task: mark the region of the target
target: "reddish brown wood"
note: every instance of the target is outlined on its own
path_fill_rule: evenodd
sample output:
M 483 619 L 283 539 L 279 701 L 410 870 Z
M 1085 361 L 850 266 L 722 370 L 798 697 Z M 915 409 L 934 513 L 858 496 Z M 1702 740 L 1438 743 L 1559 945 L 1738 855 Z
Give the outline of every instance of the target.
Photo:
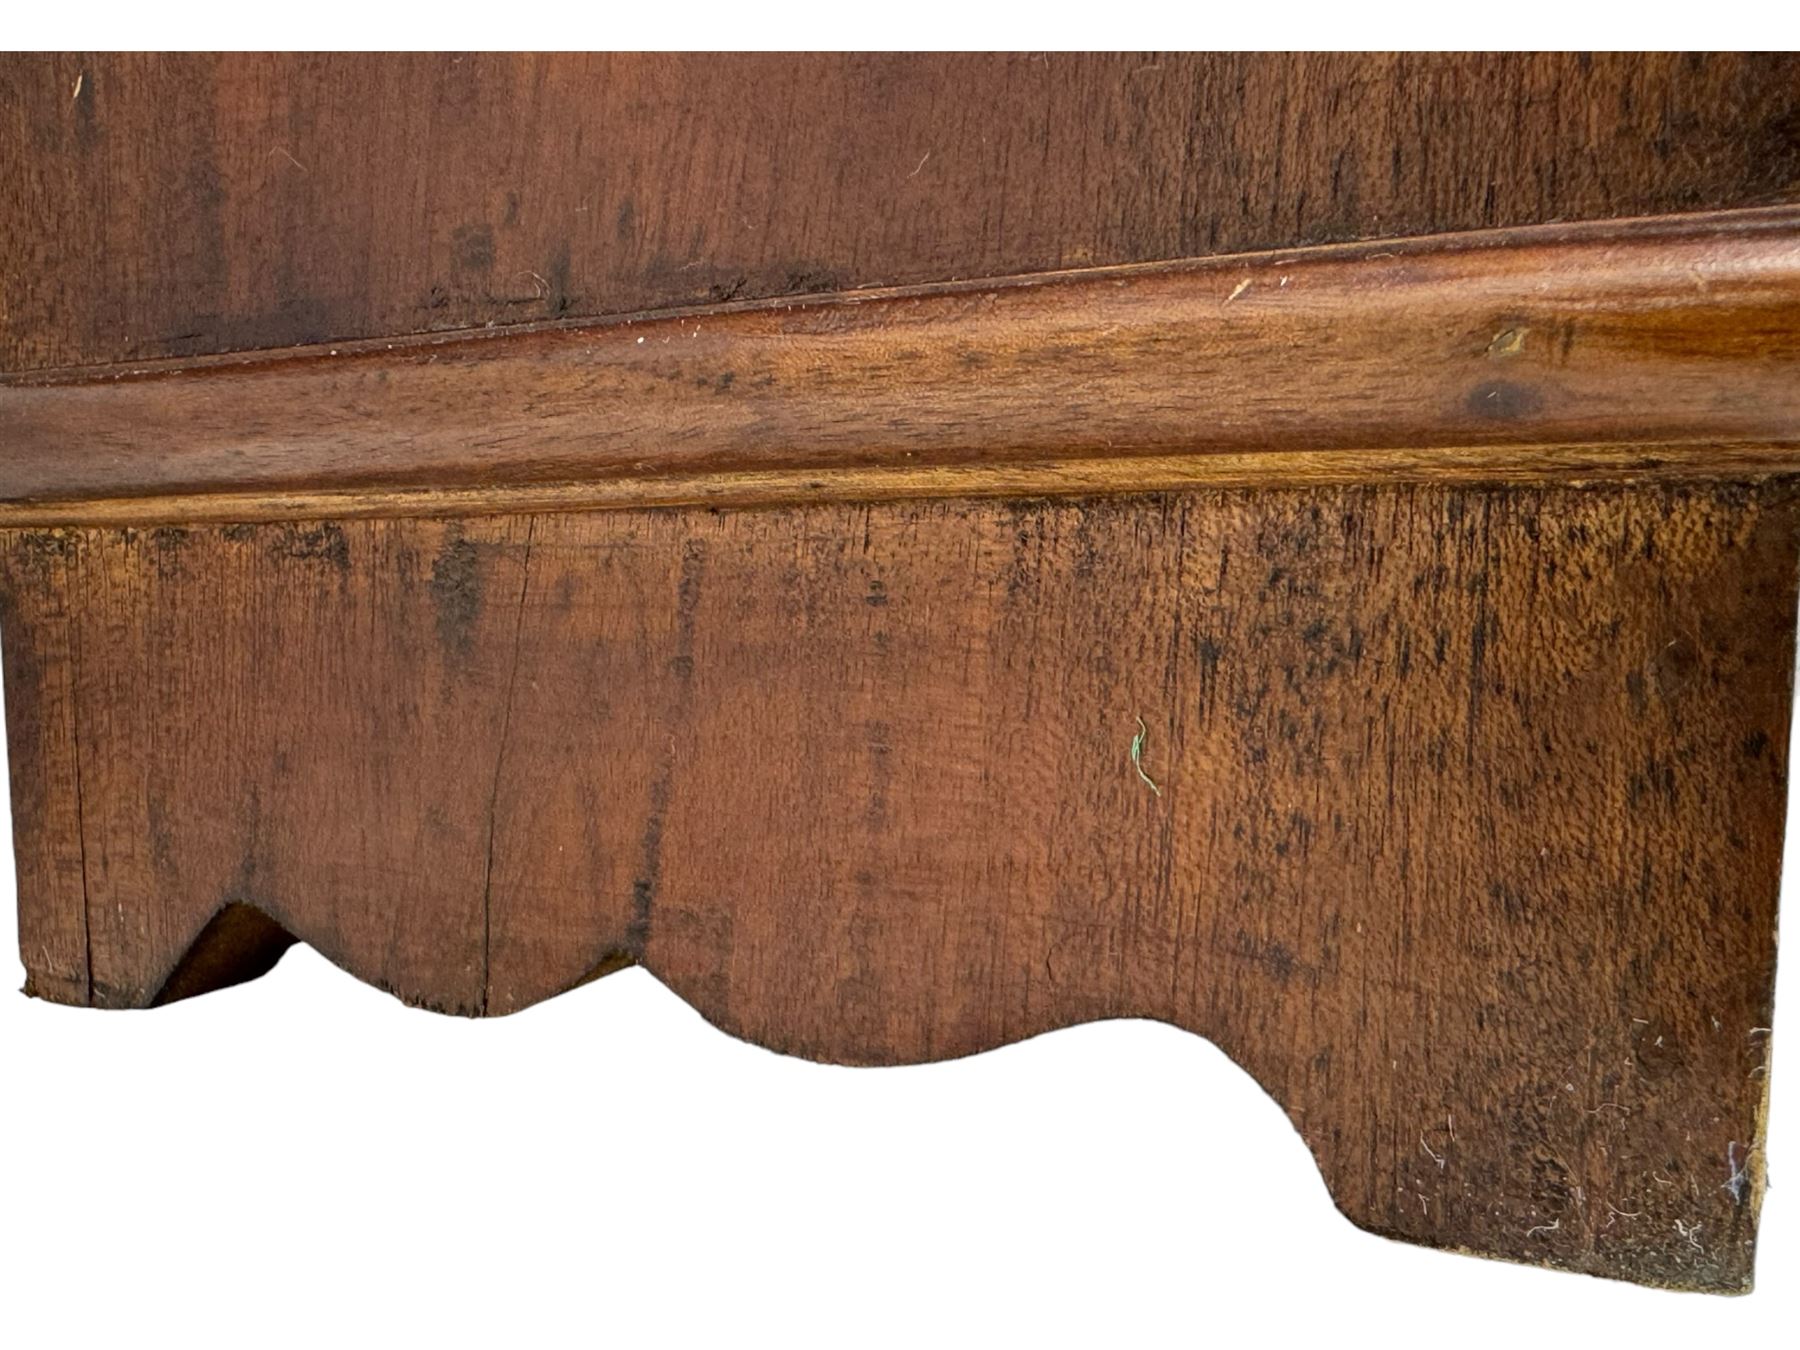
M 1800 190 L 1800 66 L 1792 55 L 1057 55 L 226 55 L 4 55 L 0 64 L 0 370 L 85 365 L 747 299 L 1455 230 L 1795 201 Z
M 83 850 L 82 797 L 75 737 L 75 631 L 70 609 L 80 603 L 70 562 L 75 546 L 67 536 L 9 536 L 4 544 L 9 560 L 0 590 L 0 631 L 4 636 L 5 701 L 21 955 L 27 972 L 26 992 L 60 1002 L 84 1004 L 92 1002 L 89 955 L 86 862 Z
M 32 993 L 70 1004 L 141 1008 L 262 974 L 295 939 L 416 1006 L 502 1014 L 634 961 L 735 1035 L 812 1058 L 883 1064 L 962 1054 L 1094 1017 L 1159 1017 L 1212 1038 L 1283 1103 L 1352 1220 L 1406 1239 L 1682 1288 L 1748 1288 L 1759 1201 L 1800 518 L 1796 216 L 1800 75 L 1792 56 L 0 57 L 0 591 L 23 953 Z
M 1215 1040 L 1288 1108 L 1344 1211 L 1362 1225 L 1416 1239 L 1688 1288 L 1746 1285 L 1758 1198 L 1795 590 L 1796 495 L 1781 488 L 1323 489 L 1047 504 L 903 504 L 726 514 L 664 513 L 5 535 L 9 698 L 72 686 L 78 797 L 65 785 L 30 829 L 57 856 L 82 857 L 93 1003 L 137 1007 L 161 998 L 218 913 L 249 905 L 352 971 L 420 1006 L 507 1013 L 626 961 L 641 961 L 716 1024 L 762 1044 L 819 1059 L 881 1064 L 961 1055 L 1093 1017 L 1162 1017 Z M 81 1001 L 80 959 L 28 950 L 38 992 Z M 68 893 L 26 890 L 33 911 L 60 912 Z
M 1733 472 L 1800 466 L 1800 211 L 1782 209 L 1592 227 L 1509 231 L 891 295 L 446 342 L 395 343 L 66 378 L 18 377 L 0 388 L 0 522 L 38 524 L 420 512 L 445 488 L 476 494 L 476 508 L 546 496 L 561 506 L 691 500 L 750 503 L 811 498 L 1141 489 L 1216 476 L 1275 483 L 1413 476 L 1564 476 L 1577 450 L 1596 472 Z

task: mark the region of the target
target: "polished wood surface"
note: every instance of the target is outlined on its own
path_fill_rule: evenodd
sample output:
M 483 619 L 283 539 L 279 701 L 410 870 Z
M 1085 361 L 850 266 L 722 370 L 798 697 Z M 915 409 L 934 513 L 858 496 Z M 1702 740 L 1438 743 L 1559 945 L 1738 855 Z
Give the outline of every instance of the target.
M 1800 210 L 1782 209 L 1584 227 L 1543 227 L 814 301 L 581 327 L 136 367 L 0 383 L 0 523 L 49 524 L 460 512 L 537 505 L 756 504 L 807 499 L 1139 490 L 1215 480 L 1277 484 L 1440 475 L 1460 479 L 1738 473 L 1800 466 Z

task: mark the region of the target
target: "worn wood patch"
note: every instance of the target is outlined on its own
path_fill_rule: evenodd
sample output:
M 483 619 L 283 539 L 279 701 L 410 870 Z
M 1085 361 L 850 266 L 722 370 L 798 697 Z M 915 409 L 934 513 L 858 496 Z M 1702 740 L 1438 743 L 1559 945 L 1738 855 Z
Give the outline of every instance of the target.
M 1163 1018 L 1214 1040 L 1285 1106 L 1347 1216 L 1395 1237 L 1655 1283 L 1720 1290 L 1747 1288 L 1763 1173 L 1761 1146 L 1795 609 L 1796 497 L 1788 485 L 1662 485 L 1625 488 L 1385 486 L 1002 503 L 914 502 L 737 512 L 674 511 L 0 534 L 25 953 L 34 992 L 70 1002 L 136 1007 L 262 969 L 288 933 L 416 1005 L 504 1014 L 634 960 L 732 1034 L 819 1060 L 887 1064 L 962 1055 L 1090 1018 Z

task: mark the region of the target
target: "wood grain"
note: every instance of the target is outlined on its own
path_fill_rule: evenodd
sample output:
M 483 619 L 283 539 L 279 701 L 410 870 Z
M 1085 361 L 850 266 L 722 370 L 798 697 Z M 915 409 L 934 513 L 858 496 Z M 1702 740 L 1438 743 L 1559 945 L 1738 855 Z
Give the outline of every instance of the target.
M 1159 1017 L 1213 1039 L 1282 1103 L 1355 1223 L 1414 1241 L 1687 1289 L 1747 1289 L 1760 1199 L 1800 518 L 1800 60 L 1790 55 L 883 56 L 0 56 L 0 607 L 26 989 L 77 1006 L 148 1007 L 263 974 L 295 939 L 416 1006 L 500 1015 L 635 962 L 734 1035 L 821 1060 L 885 1064 L 960 1055 L 1095 1017 Z
M 0 585 L 0 633 L 4 634 L 5 703 L 21 957 L 28 973 L 25 992 L 60 1002 L 83 1004 L 92 1002 L 82 791 L 75 733 L 78 625 L 70 609 L 80 605 L 75 541 L 60 535 L 8 535 L 4 544 L 4 583 Z
M 1461 479 L 1756 472 L 1800 467 L 1800 212 L 1781 209 L 1586 227 L 1547 227 L 856 297 L 451 341 L 413 341 L 57 377 L 15 377 L 0 388 L 0 523 L 29 525 L 440 512 L 431 494 L 450 491 L 452 513 L 537 505 L 758 504 L 812 498 L 1132 491 L 1212 480 L 1282 483 L 1440 475 Z
M 325 342 L 750 299 L 1458 230 L 1800 200 L 1800 66 L 1793 55 L 1283 55 L 1025 55 L 0 55 L 0 370 L 13 371 Z
M 1286 1107 L 1350 1218 L 1406 1238 L 1688 1288 L 1745 1288 L 1754 1236 L 1789 714 L 1798 501 L 1792 486 L 1370 487 L 1024 503 L 904 503 L 731 513 L 665 512 L 3 534 L 9 699 L 17 709 L 63 698 L 80 776 L 26 769 L 42 853 L 80 859 L 93 1003 L 138 1007 L 197 977 L 183 955 L 227 908 L 252 907 L 355 973 L 421 1006 L 503 1014 L 634 960 L 734 1035 L 814 1059 L 886 1064 L 961 1055 L 1094 1017 L 1160 1017 L 1214 1039 Z M 20 874 L 35 932 L 73 932 L 68 889 L 40 867 Z M 39 993 L 83 1002 L 79 962 L 49 941 L 26 952 Z

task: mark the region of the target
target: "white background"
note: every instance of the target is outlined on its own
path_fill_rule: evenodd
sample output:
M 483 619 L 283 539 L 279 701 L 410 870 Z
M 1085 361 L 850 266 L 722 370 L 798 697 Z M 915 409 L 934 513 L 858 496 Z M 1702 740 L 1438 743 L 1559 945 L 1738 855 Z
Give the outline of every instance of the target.
M 1776 1042 L 1758 1292 L 1745 1300 L 1683 1295 L 1428 1251 L 1361 1234 L 1334 1211 L 1306 1149 L 1273 1102 L 1207 1042 L 1158 1024 L 1089 1025 L 951 1064 L 880 1070 L 831 1069 L 778 1057 L 715 1032 L 643 971 L 629 970 L 513 1017 L 479 1024 L 409 1010 L 296 947 L 268 978 L 149 1014 L 64 1009 L 0 991 L 0 1346 L 522 1346 L 573 1344 L 749 1346 L 1432 1344 L 1530 1346 L 1785 1344 L 1800 1319 L 1800 1207 L 1782 1182 L 1800 1168 L 1800 1082 Z M 1668 41 L 1669 45 L 1781 45 L 1756 6 L 1706 5 L 1701 34 L 1671 33 L 1659 6 L 1508 5 L 1504 32 L 1422 30 L 1417 7 L 1272 5 L 1259 33 L 1210 7 L 1086 6 L 1087 32 L 1063 8 L 906 5 L 821 28 L 811 7 L 668 8 L 659 33 L 639 13 L 511 4 L 486 9 L 488 32 L 444 26 L 460 10 L 341 6 L 333 40 L 291 30 L 292 13 L 142 5 L 113 16 L 82 6 L 79 33 L 13 29 L 9 43 L 144 45 L 792 46 L 1476 46 Z M 0 865 L 0 986 L 18 987 L 10 855 Z M 1800 1012 L 1800 961 L 1788 961 L 1777 1001 Z

